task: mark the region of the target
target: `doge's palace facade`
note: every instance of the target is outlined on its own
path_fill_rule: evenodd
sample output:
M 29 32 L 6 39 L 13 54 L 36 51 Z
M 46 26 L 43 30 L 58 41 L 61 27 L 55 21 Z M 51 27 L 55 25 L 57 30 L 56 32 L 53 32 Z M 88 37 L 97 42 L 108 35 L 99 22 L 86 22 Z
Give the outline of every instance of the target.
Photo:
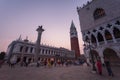
M 112 64 L 120 64 L 120 0 L 93 0 L 89 2 L 88 1 L 86 5 L 83 5 L 83 7 L 77 7 L 77 11 L 79 16 L 81 30 L 84 43 L 84 52 L 88 61 L 91 60 L 90 50 L 91 48 L 91 52 L 94 56 L 94 60 L 96 60 L 99 56 L 103 64 L 104 62 L 104 57 L 108 57 Z

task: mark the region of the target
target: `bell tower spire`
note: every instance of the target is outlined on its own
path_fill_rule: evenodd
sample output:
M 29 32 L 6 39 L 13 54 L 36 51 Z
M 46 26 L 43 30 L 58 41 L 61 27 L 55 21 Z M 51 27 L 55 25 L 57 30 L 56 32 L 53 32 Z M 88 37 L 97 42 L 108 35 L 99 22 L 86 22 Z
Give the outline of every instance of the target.
M 80 54 L 79 45 L 77 32 L 76 28 L 72 19 L 70 30 L 70 36 L 71 46 L 71 50 L 74 50 L 75 51 L 75 55 L 76 59 L 80 58 Z
M 78 37 L 76 28 L 72 19 L 70 30 L 70 35 L 71 39 L 73 37 Z

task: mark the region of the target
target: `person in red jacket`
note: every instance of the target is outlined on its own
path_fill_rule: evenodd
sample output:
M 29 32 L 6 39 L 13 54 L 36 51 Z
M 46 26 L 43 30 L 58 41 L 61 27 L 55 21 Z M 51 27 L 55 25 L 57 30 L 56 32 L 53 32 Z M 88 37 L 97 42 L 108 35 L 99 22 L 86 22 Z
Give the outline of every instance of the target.
M 96 64 L 98 71 L 99 74 L 102 75 L 102 64 L 99 58 L 96 63 Z

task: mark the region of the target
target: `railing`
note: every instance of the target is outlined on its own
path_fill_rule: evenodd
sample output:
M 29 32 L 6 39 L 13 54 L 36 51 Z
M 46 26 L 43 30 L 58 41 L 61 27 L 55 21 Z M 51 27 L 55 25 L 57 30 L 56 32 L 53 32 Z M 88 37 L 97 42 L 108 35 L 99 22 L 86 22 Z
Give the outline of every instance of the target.
M 107 40 L 107 43 L 113 43 L 113 40 Z
M 120 38 L 119 38 L 115 40 L 118 42 L 120 42 Z
M 98 43 L 100 44 L 98 45 L 102 45 L 106 43 L 103 41 Z
M 115 41 L 111 40 L 107 40 L 107 43 L 113 43 Z M 106 43 L 103 41 L 98 43 L 100 44 L 98 45 L 104 45 Z M 120 38 L 119 38 L 115 40 L 118 42 L 116 43 L 120 42 Z
M 107 44 L 113 44 L 114 43 L 113 39 L 111 40 L 106 40 Z M 99 43 L 100 46 L 105 45 L 105 41 L 102 41 L 100 42 Z M 97 47 L 99 46 L 95 43 L 92 43 L 91 45 L 96 48 Z M 88 50 L 90 46 L 89 47 L 86 43 L 86 46 L 83 48 L 86 50 Z M 114 39 L 118 42 L 116 43 L 120 43 L 120 38 Z

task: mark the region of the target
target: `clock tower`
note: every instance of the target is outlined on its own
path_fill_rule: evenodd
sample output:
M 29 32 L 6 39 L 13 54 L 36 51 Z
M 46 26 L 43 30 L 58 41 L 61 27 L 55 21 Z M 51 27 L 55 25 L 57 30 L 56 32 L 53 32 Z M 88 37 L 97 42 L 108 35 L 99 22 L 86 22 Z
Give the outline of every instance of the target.
M 75 51 L 75 55 L 76 59 L 80 58 L 80 52 L 78 38 L 77 31 L 75 26 L 73 22 L 74 21 L 72 21 L 70 29 L 70 36 L 71 46 L 71 50 Z

